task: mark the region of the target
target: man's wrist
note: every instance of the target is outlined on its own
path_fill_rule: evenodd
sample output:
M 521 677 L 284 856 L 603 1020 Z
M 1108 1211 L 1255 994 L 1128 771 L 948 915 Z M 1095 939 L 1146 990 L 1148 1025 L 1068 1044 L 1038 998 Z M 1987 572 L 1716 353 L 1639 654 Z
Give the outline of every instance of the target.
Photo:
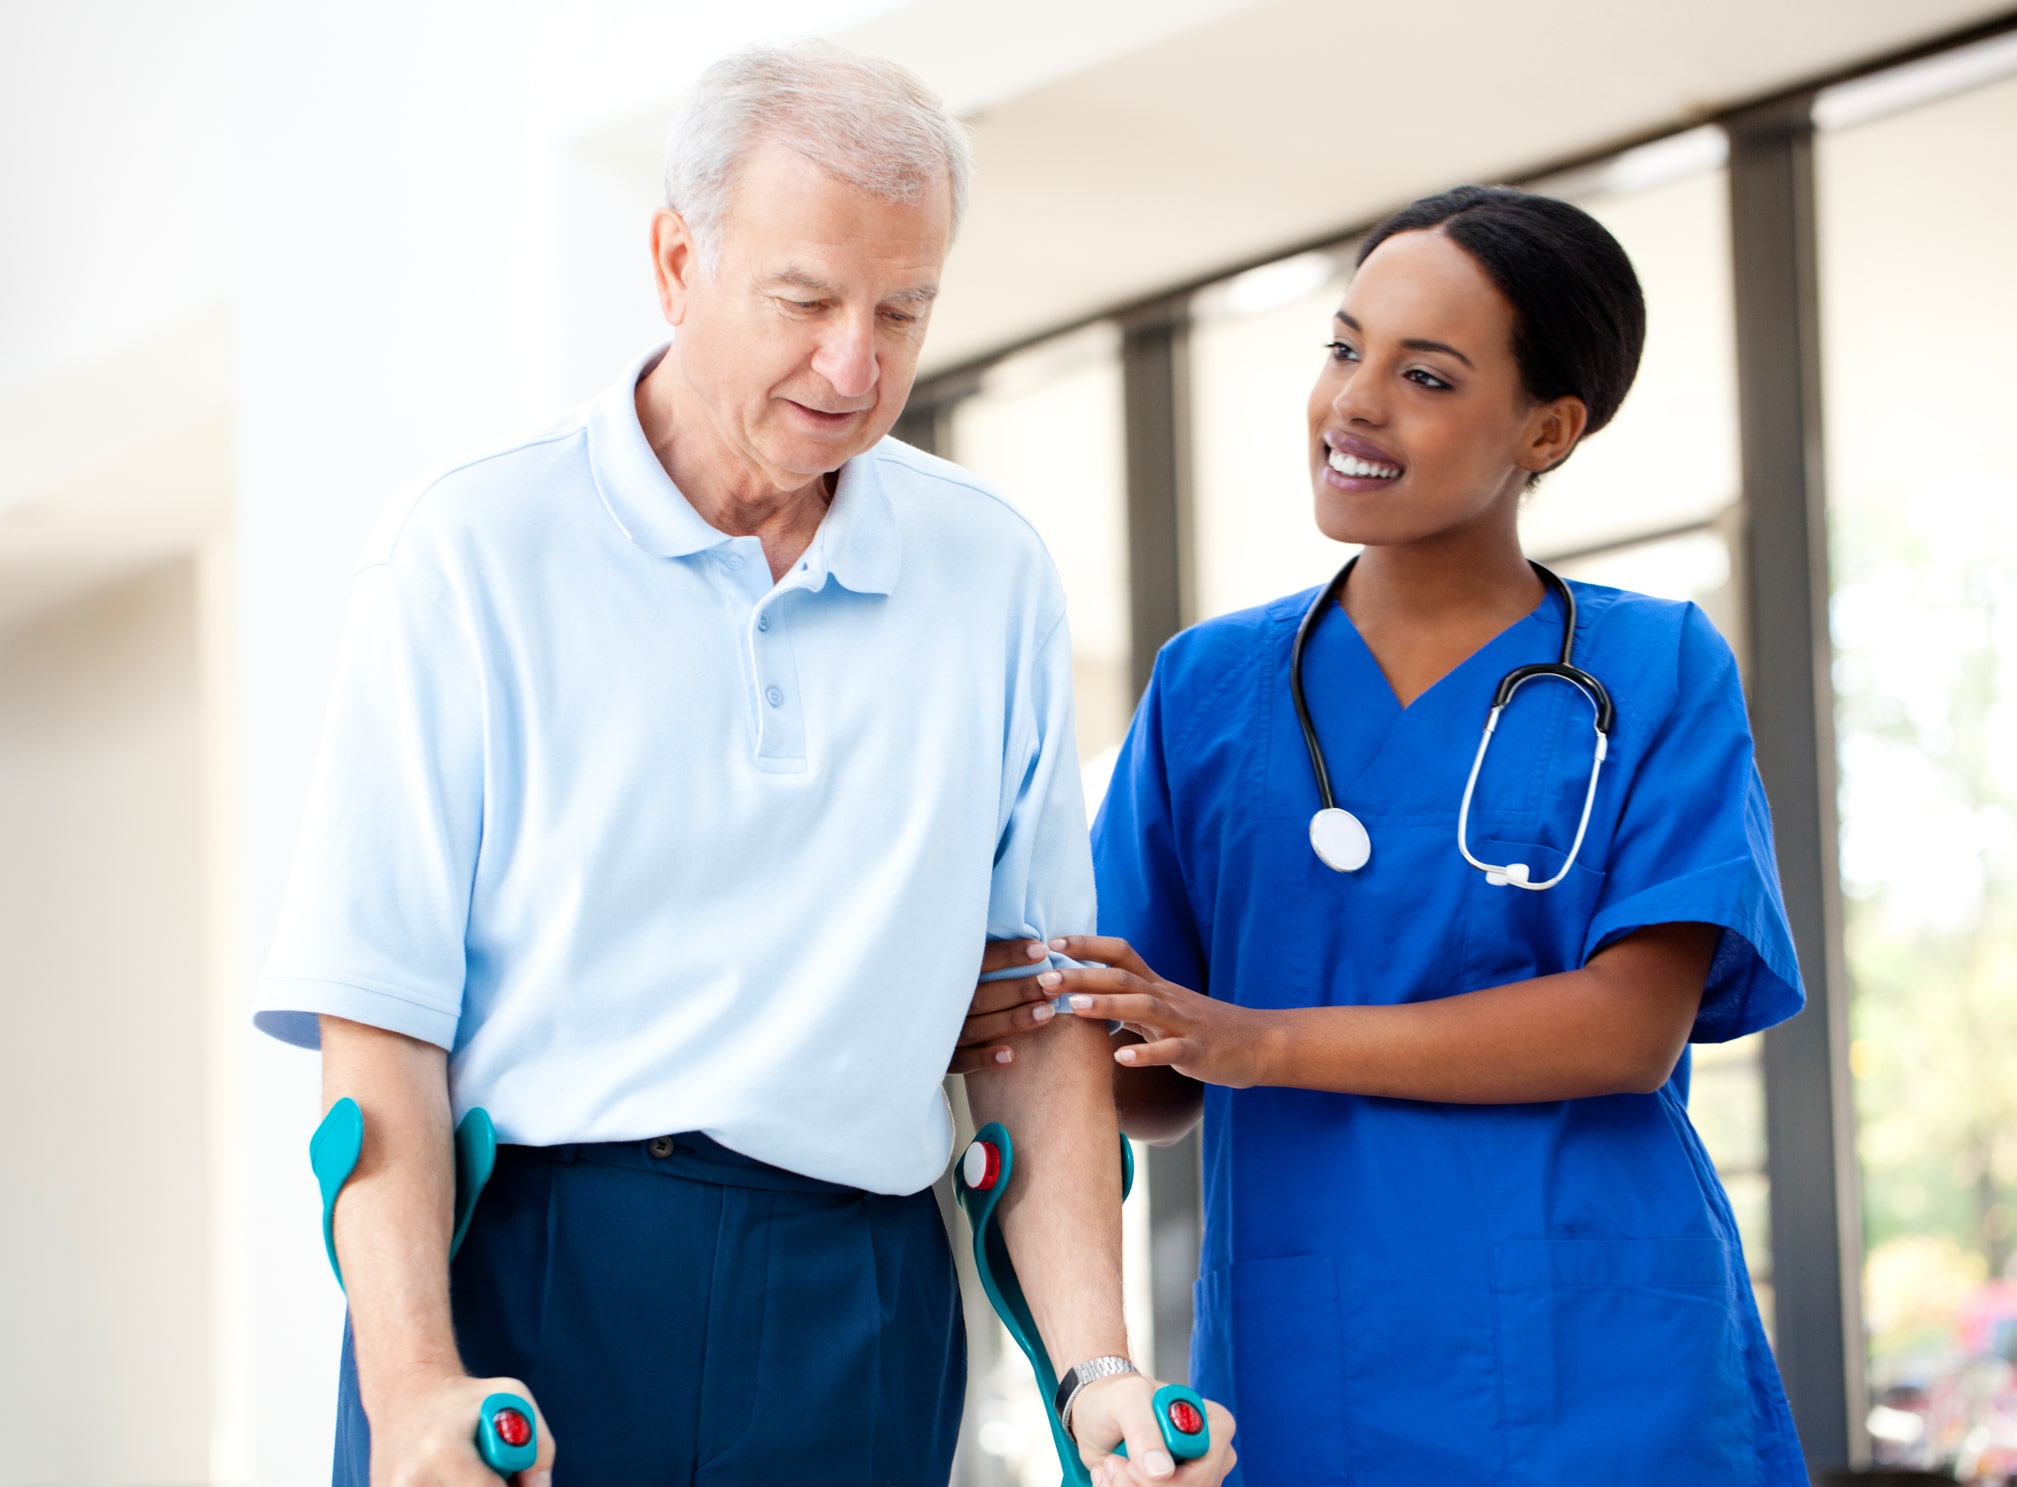
M 396 1409 L 404 1402 L 421 1399 L 466 1380 L 470 1377 L 459 1356 L 417 1352 L 391 1363 L 363 1357 L 358 1360 L 359 1397 L 368 1417 L 388 1406 Z
M 1098 1383 L 1119 1378 L 1140 1376 L 1140 1371 L 1128 1356 L 1116 1353 L 1100 1355 L 1083 1361 L 1069 1368 L 1061 1378 L 1052 1404 L 1067 1435 L 1076 1439 L 1072 1423 L 1075 1409 L 1085 1390 Z

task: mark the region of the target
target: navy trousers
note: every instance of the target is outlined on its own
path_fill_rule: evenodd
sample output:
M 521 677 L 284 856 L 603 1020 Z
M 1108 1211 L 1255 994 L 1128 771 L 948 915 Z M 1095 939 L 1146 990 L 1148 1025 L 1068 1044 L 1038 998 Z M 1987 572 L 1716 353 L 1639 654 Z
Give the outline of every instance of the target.
M 958 1289 L 945 1230 L 930 1190 L 899 1198 L 869 1194 L 759 1164 L 697 1134 L 667 1140 L 544 1148 L 504 1146 L 451 1272 L 457 1344 L 472 1376 L 512 1375 L 528 1383 L 556 1439 L 555 1487 L 726 1487 L 730 1484 L 820 1483 L 840 1487 L 943 1487 L 949 1477 L 965 1386 L 965 1342 Z M 334 1487 L 368 1487 L 370 1444 L 348 1328 L 342 1345 Z

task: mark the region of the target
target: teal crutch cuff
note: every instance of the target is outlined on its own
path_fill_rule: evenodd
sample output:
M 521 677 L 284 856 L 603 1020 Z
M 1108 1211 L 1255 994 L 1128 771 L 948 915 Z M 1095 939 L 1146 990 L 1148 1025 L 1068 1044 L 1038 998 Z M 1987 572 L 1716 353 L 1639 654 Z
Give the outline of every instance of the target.
M 333 1227 L 336 1199 L 355 1168 L 361 1154 L 364 1126 L 361 1110 L 352 1098 L 344 1097 L 334 1103 L 312 1135 L 310 1143 L 311 1166 L 318 1182 L 322 1201 L 322 1229 L 327 1258 L 341 1288 L 343 1284 L 335 1243 Z
M 322 1198 L 322 1228 L 327 1258 L 340 1287 L 344 1282 L 334 1240 L 335 1203 L 361 1157 L 365 1122 L 356 1101 L 345 1096 L 334 1103 L 310 1138 L 310 1160 Z M 494 1125 L 484 1108 L 474 1106 L 464 1117 L 454 1132 L 456 1188 L 449 1259 L 460 1250 L 478 1199 L 495 1169 L 497 1144 Z

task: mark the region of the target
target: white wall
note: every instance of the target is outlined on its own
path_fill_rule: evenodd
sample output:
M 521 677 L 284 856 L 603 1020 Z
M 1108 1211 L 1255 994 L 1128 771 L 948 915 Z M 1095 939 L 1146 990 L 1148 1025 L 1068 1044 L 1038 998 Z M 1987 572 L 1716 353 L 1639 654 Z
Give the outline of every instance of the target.
M 209 1479 L 216 1347 L 210 1031 L 200 862 L 204 829 L 196 569 L 185 560 L 156 569 L 0 637 L 0 1003 L 7 1019 L 0 1045 L 0 1358 L 0 1485 L 189 1484 Z

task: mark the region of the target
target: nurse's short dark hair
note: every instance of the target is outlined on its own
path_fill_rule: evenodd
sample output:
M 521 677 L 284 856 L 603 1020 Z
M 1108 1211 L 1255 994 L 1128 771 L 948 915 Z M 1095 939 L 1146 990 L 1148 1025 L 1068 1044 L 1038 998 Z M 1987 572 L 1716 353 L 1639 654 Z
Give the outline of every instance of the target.
M 1419 199 L 1373 228 L 1356 255 L 1360 265 L 1387 239 L 1403 231 L 1442 230 L 1477 261 L 1513 309 L 1515 358 L 1527 393 L 1539 403 L 1574 395 L 1588 407 L 1587 434 L 1603 428 L 1617 412 L 1636 376 L 1645 338 L 1645 299 L 1629 258 L 1615 238 L 1589 214 L 1564 201 L 1511 188 L 1472 185 Z

